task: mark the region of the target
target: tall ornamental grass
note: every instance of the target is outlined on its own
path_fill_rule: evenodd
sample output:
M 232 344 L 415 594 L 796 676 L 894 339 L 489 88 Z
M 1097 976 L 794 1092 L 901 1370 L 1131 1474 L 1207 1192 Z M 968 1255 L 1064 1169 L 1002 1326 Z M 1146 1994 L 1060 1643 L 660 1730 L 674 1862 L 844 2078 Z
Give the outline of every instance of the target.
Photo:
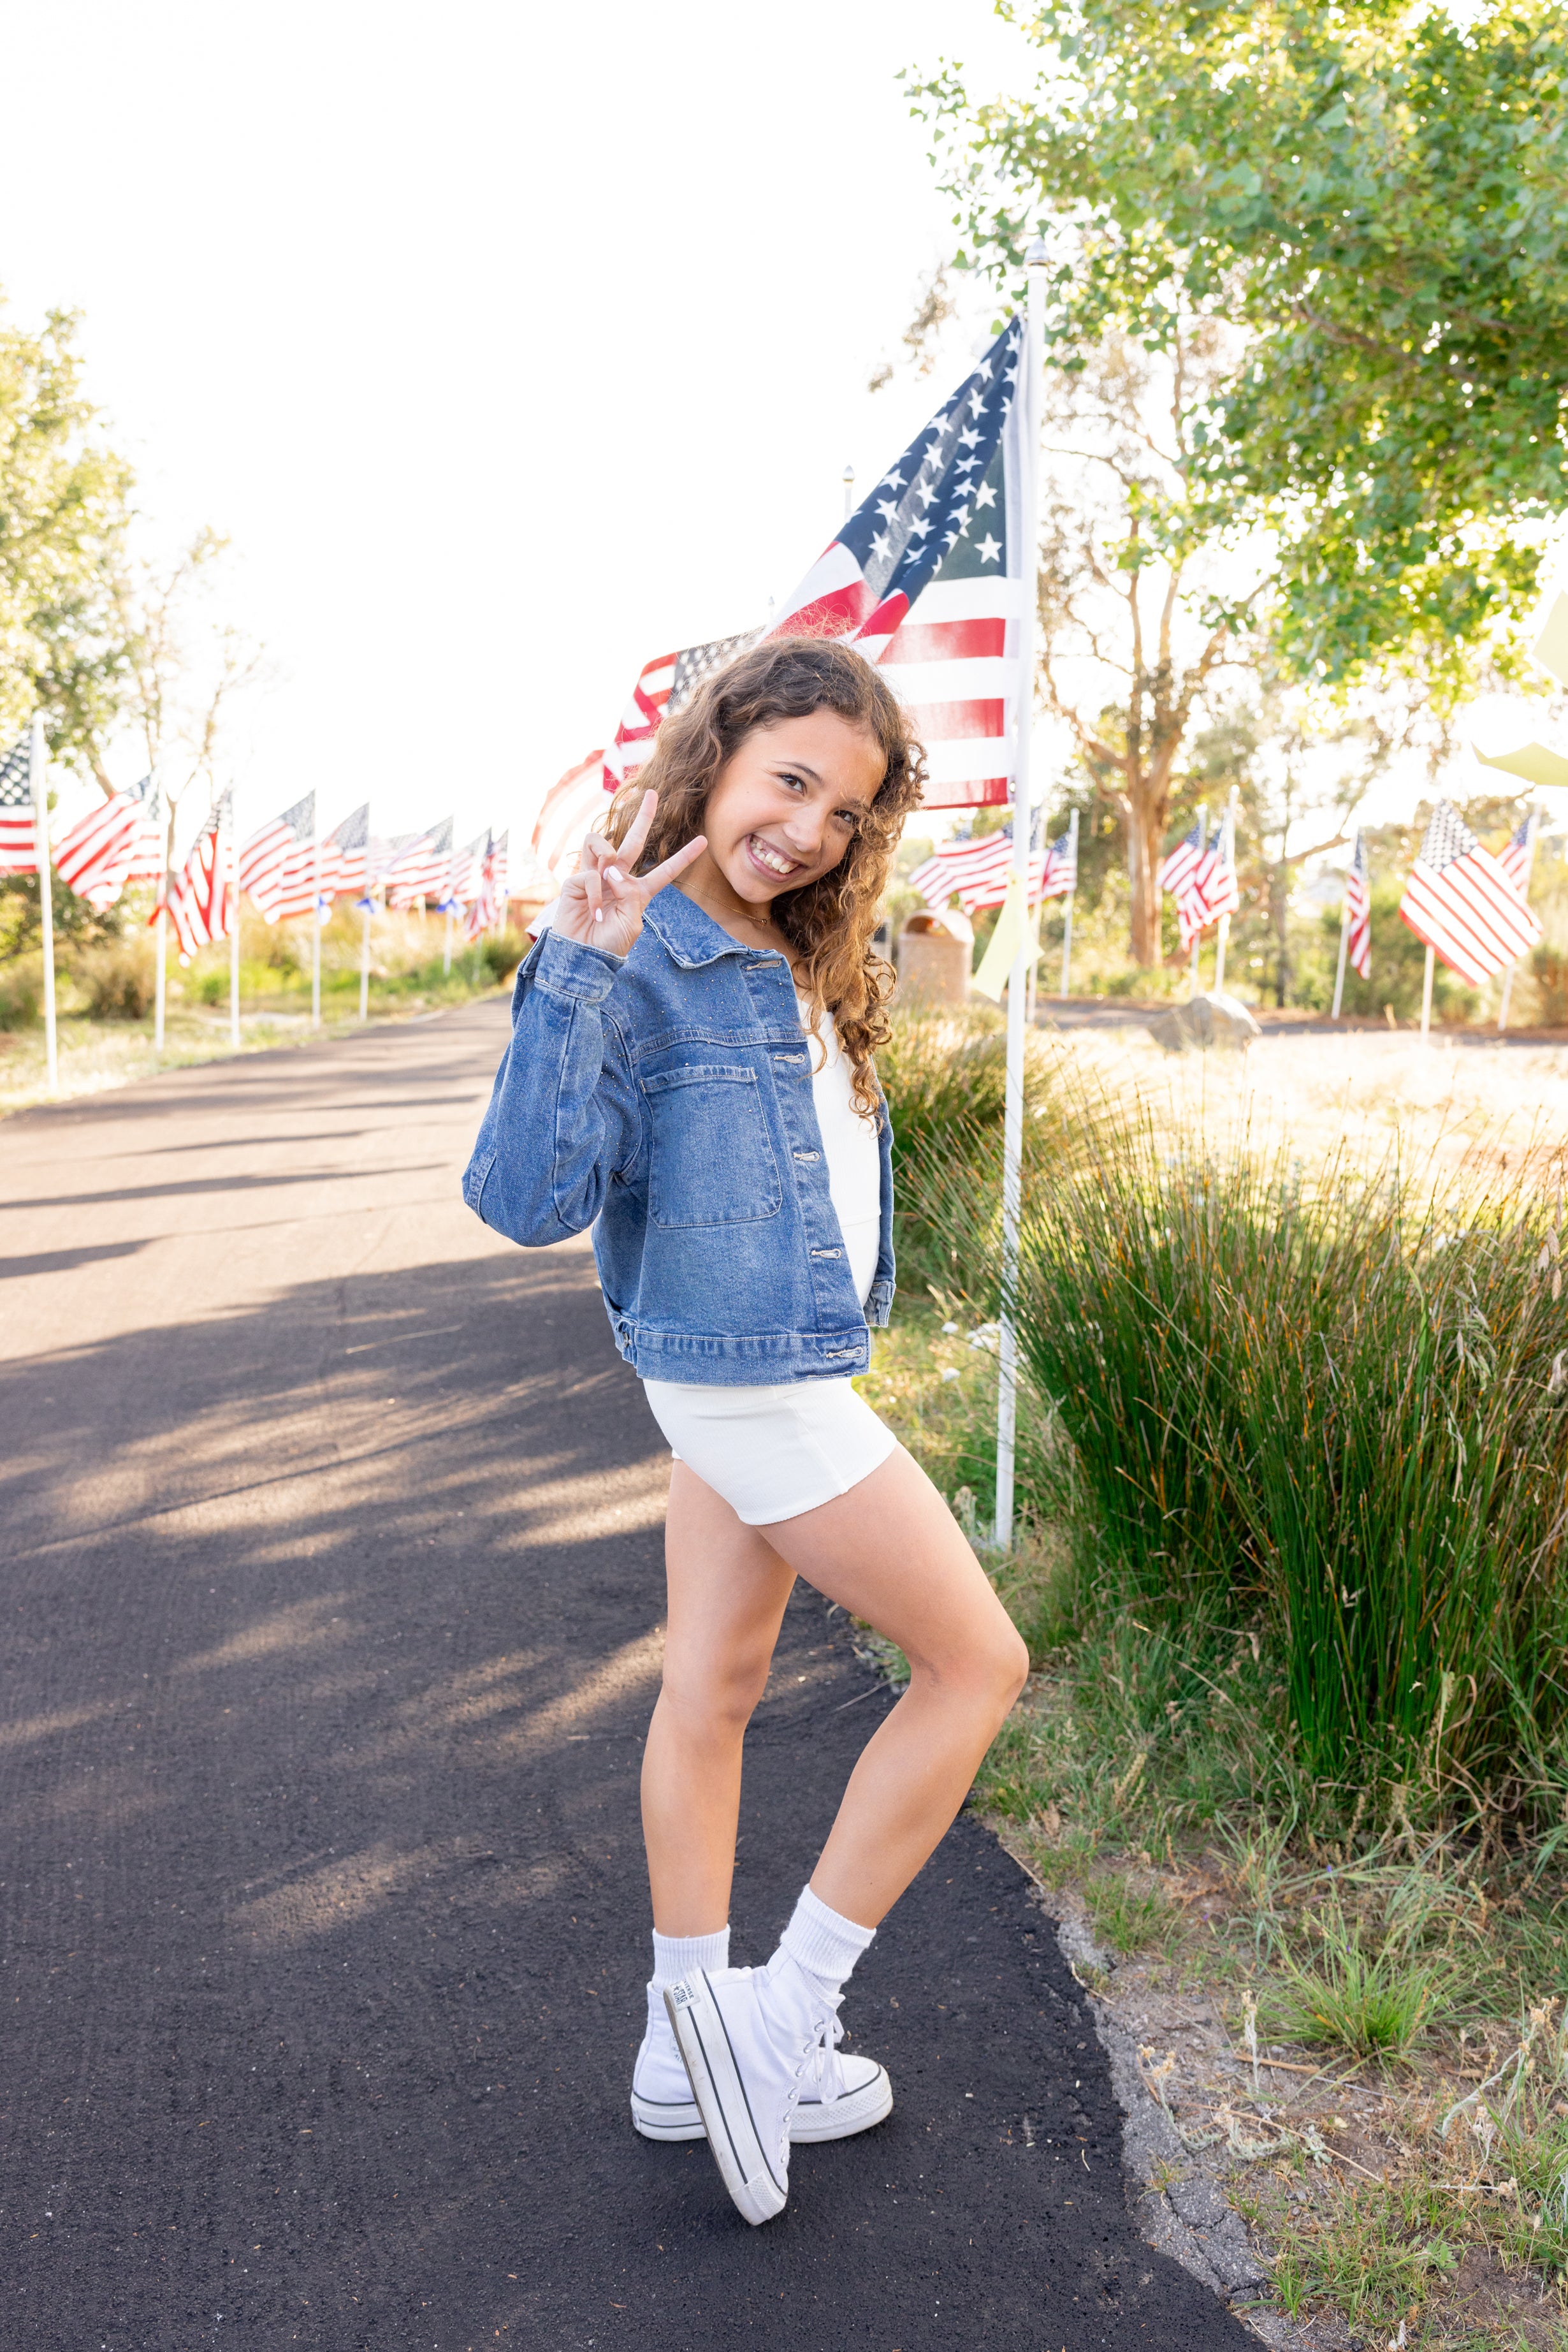
M 1390 1164 L 1360 1170 L 1341 1160 L 1309 1181 L 1287 1156 L 1178 1148 L 1143 1113 L 1116 1118 L 1098 1097 L 1075 1110 L 1058 1071 L 1054 1097 L 1029 1148 L 1016 1315 L 1030 1391 L 1061 1419 L 1102 1544 L 1145 1602 L 1206 1623 L 1262 1626 L 1280 1662 L 1281 1696 L 1300 1764 L 1315 1779 L 1358 1786 L 1377 1779 L 1435 1801 L 1568 1819 L 1568 1312 L 1560 1292 L 1561 1211 L 1533 1164 L 1502 1185 L 1476 1168 L 1422 1184 Z M 946 1249 L 952 1280 L 991 1313 L 999 1293 L 997 1131 L 959 1123 L 905 1155 L 904 1192 L 922 1250 Z

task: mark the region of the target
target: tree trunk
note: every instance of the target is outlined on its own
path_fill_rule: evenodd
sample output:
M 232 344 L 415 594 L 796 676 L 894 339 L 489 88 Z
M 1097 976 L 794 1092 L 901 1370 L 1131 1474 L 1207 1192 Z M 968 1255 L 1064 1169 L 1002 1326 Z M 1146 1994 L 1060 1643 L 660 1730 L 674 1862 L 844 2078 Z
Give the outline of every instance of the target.
M 1130 797 L 1126 816 L 1127 852 L 1131 888 L 1130 945 L 1134 961 L 1142 967 L 1157 967 L 1163 962 L 1160 894 L 1155 878 L 1160 862 L 1165 812 L 1146 792 Z

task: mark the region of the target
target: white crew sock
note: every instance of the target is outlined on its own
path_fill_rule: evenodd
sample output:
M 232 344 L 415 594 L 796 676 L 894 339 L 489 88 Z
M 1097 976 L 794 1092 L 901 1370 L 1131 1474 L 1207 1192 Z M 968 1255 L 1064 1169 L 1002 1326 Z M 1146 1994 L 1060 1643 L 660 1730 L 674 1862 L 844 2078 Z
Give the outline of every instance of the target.
M 653 1971 L 650 1990 L 660 1995 L 694 1969 L 716 1970 L 727 1968 L 730 1928 L 727 1926 L 706 1936 L 680 1937 L 664 1937 L 656 1930 L 653 1932 Z
M 823 1904 L 808 1886 L 802 1891 L 779 1944 L 822 1992 L 824 1999 L 834 2003 L 855 1964 L 873 1941 L 876 1930 L 860 1926 Z

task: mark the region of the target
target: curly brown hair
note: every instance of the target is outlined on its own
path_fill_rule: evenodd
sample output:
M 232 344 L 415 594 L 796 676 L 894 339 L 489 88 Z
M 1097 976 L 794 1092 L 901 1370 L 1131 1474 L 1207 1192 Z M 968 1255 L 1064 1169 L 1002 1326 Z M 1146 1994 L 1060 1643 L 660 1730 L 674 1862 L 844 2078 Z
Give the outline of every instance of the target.
M 863 1116 L 875 1118 L 882 1100 L 873 1058 L 891 1033 L 885 1004 L 894 982 L 893 968 L 871 947 L 879 908 L 904 820 L 919 803 L 925 774 L 925 752 L 885 677 L 853 647 L 808 636 L 765 639 L 706 679 L 684 709 L 664 719 L 650 761 L 613 802 L 604 831 L 618 844 L 648 788 L 659 793 L 659 807 L 640 862 L 640 871 L 655 866 L 703 830 L 708 799 L 724 767 L 747 735 L 761 728 L 827 709 L 873 737 L 885 757 L 883 778 L 838 865 L 798 891 L 783 893 L 773 903 L 774 918 L 797 955 L 797 984 L 811 1003 L 813 1034 L 823 1010 L 831 1012 L 852 1070 L 854 1101 Z

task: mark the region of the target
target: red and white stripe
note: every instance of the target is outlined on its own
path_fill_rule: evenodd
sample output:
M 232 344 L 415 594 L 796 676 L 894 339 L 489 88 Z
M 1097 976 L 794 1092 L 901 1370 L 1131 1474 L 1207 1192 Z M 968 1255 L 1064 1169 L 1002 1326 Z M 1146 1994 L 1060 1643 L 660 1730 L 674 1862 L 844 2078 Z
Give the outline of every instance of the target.
M 437 899 L 444 890 L 452 862 L 451 819 L 419 835 L 398 852 L 382 875 L 388 906 L 406 911 L 423 899 Z
M 31 772 L 30 734 L 25 734 L 9 753 L 0 758 L 0 875 L 32 875 L 37 873 L 37 849 L 35 803 Z
M 199 948 L 227 935 L 233 927 L 234 899 L 228 880 L 229 857 L 225 846 L 220 846 L 220 819 L 215 813 L 196 838 L 183 867 L 169 877 L 166 903 L 162 894 L 150 919 L 155 922 L 159 906 L 165 904 L 178 941 L 180 962 L 186 965 Z
M 1013 845 L 1009 835 L 999 832 L 977 841 L 956 844 L 936 853 L 911 874 L 910 883 L 937 912 L 956 895 L 968 915 L 1003 903 L 1013 875 Z M 1038 850 L 1030 858 L 1030 899 L 1032 904 L 1042 897 L 1048 860 Z
M 1420 856 L 1412 868 L 1399 912 L 1417 936 L 1465 978 L 1478 986 L 1529 950 L 1542 938 L 1542 926 L 1496 858 L 1483 847 L 1448 804 L 1439 802 Z M 1455 854 L 1430 856 L 1435 843 L 1445 841 Z
M 450 861 L 443 896 L 456 899 L 464 907 L 471 906 L 481 894 L 484 885 L 484 869 L 491 837 L 487 830 L 476 835 L 473 841 L 454 852 Z
M 678 651 L 653 657 L 640 671 L 611 745 L 592 756 L 601 762 L 601 790 L 612 794 L 632 778 L 651 757 L 656 734 L 667 710 L 679 658 Z
M 507 834 L 490 838 L 480 869 L 478 888 L 468 906 L 465 925 L 466 936 L 473 940 L 502 921 L 507 903 Z
M 1499 865 L 1521 898 L 1527 898 L 1532 864 L 1534 844 L 1539 818 L 1533 814 L 1521 824 L 1499 855 Z
M 879 665 L 907 710 L 927 756 L 927 783 L 922 805 L 930 808 L 1000 804 L 1009 799 L 1012 767 L 1009 704 L 1017 671 L 1016 646 L 1023 584 L 1014 578 L 979 578 L 931 583 L 917 598 L 907 617 L 886 639 L 858 638 L 858 646 Z
M 603 781 L 607 762 L 605 751 L 594 750 L 576 767 L 565 772 L 546 796 L 533 831 L 531 848 L 556 887 L 575 871 L 583 836 L 601 824 L 609 806 Z
M 1370 911 L 1370 884 L 1364 833 L 1358 829 L 1350 866 L 1346 872 L 1344 893 L 1344 914 L 1347 960 L 1363 980 L 1370 978 L 1371 961 Z
M 264 826 L 241 846 L 239 860 L 239 886 L 269 924 L 310 907 L 314 898 L 314 864 L 310 836 L 314 829 L 314 796 L 309 794 Z M 310 870 L 301 904 L 301 870 L 307 864 Z
M 1235 911 L 1240 904 L 1234 850 L 1234 814 L 1228 809 L 1217 834 L 1208 845 L 1195 874 L 1193 887 L 1201 903 L 1203 928 Z
M 55 868 L 69 888 L 101 911 L 116 902 L 130 880 L 162 877 L 164 850 L 160 826 L 142 792 L 119 792 L 86 814 L 65 835 L 55 851 Z

